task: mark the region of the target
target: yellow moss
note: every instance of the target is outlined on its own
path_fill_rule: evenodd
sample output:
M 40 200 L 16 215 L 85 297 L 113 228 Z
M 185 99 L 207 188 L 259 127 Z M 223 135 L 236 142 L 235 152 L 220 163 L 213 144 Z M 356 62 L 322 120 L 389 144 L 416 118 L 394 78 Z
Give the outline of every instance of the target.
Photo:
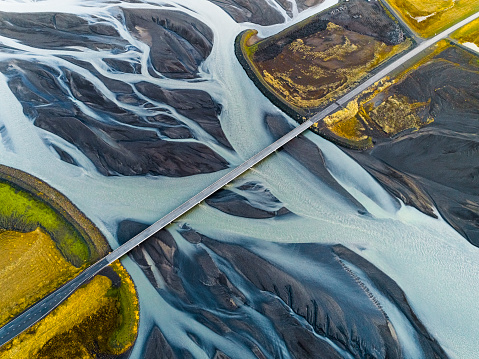
M 257 42 L 259 38 L 257 37 L 258 31 L 256 30 L 248 30 L 244 35 L 242 39 L 241 47 L 247 56 L 247 58 L 251 59 L 258 47 L 256 42 Z
M 407 97 L 395 95 L 389 97 L 374 108 L 368 113 L 370 119 L 383 129 L 382 130 L 390 136 L 407 129 L 417 129 L 433 121 L 430 119 L 425 122 L 421 121 L 421 119 L 418 115 L 418 110 L 425 107 L 430 103 L 426 102 L 422 103 L 416 102 L 410 103 Z
M 338 111 L 333 114 L 328 116 L 323 120 L 326 125 L 330 126 L 337 123 L 341 121 L 347 120 L 355 116 L 358 112 L 358 108 L 359 108 L 356 98 L 348 103 L 346 107 L 341 110 Z
M 399 77 L 393 80 L 384 79 L 376 83 L 354 99 L 349 102 L 345 108 L 327 117 L 322 121 L 333 134 L 349 141 L 363 141 L 369 138 L 368 134 L 373 133 L 379 128 L 390 137 L 406 129 L 418 129 L 432 122 L 432 117 L 422 121 L 419 115 L 420 111 L 428 106 L 430 102 L 410 102 L 407 97 L 397 95 L 387 96 L 387 88 L 399 81 Z M 411 70 L 409 69 L 401 75 L 404 77 Z M 321 124 L 315 124 L 315 127 L 319 128 Z M 367 124 L 368 128 L 365 128 L 363 124 Z M 374 103 L 379 102 L 377 106 Z M 422 63 L 427 60 L 423 59 Z
M 38 224 L 50 234 L 64 256 L 73 264 L 80 268 L 85 263 L 91 263 L 108 253 L 109 247 L 105 238 L 92 222 L 62 194 L 39 179 L 19 170 L 6 166 L 0 165 L 0 201 L 3 205 L 0 209 L 0 218 L 3 224 L 10 219 L 12 215 L 18 217 L 28 225 L 34 224 L 33 229 L 6 228 L 12 230 L 18 230 L 22 232 L 33 230 Z M 7 189 L 12 187 L 13 191 Z
M 364 134 L 365 129 L 356 117 L 351 117 L 351 118 L 340 121 L 336 123 L 332 126 L 330 128 L 331 131 L 338 136 L 345 138 L 349 140 L 358 141 L 364 140 L 368 138 L 368 136 Z
M 270 74 L 267 70 L 263 70 L 263 77 L 266 82 L 284 97 L 286 98 L 290 96 L 289 90 L 285 87 L 284 83 L 284 78 L 288 79 L 286 74 L 275 73 L 275 75 Z M 283 82 L 280 80 L 283 79 Z
M 359 106 L 356 100 L 351 100 L 346 107 L 341 110 L 336 112 L 333 114 L 328 116 L 323 120 L 329 130 L 338 136 L 349 140 L 356 141 L 366 140 L 369 137 L 364 133 L 365 129 L 358 120 L 356 115 L 357 115 Z
M 257 37 L 258 31 L 256 30 L 248 30 L 242 34 L 239 40 L 240 41 L 239 45 L 241 49 L 242 55 L 243 60 L 247 62 L 250 70 L 254 72 L 256 79 L 266 88 L 271 91 L 271 88 L 266 81 L 265 81 L 261 72 L 255 64 L 253 60 L 254 55 L 258 48 L 260 40 L 258 36 Z M 302 109 L 298 108 L 293 109 L 299 113 L 302 113 Z M 278 99 L 282 100 L 282 97 L 278 97 Z
M 319 59 L 325 61 L 329 61 L 335 59 L 342 60 L 346 56 L 358 50 L 358 46 L 352 43 L 350 39 L 346 36 L 344 36 L 344 43 L 338 44 L 329 48 L 324 51 L 315 51 L 314 47 L 306 45 L 302 39 L 297 39 L 290 44 L 289 48 L 292 52 L 301 54 L 304 60 Z M 327 26 L 326 30 L 332 32 L 341 32 L 345 30 L 341 27 L 331 22 L 330 21 Z
M 326 70 L 320 67 L 315 65 L 312 65 L 308 68 L 303 70 L 303 74 L 308 77 L 310 77 L 316 80 L 326 77 L 327 73 Z
M 408 25 L 421 36 L 428 38 L 446 29 L 455 23 L 479 10 L 479 3 L 475 0 L 388 0 L 389 4 L 393 7 Z
M 430 61 L 437 55 L 451 45 L 447 40 L 441 40 L 433 46 L 428 54 L 406 69 L 398 74 L 395 78 L 391 79 L 388 77 L 383 78 L 364 91 L 352 101 L 359 102 L 359 106 L 358 113 L 366 123 L 369 119 L 370 121 L 369 112 L 373 108 L 367 108 L 371 106 L 371 102 L 375 97 L 384 92 L 391 86 L 404 80 L 409 74 Z
M 9 231 L 0 233 L 0 288 L 4 288 L 0 292 L 0 325 L 4 324 L 9 320 L 68 280 L 74 277 L 80 270 L 65 260 L 48 234 L 38 228 L 34 232 L 24 233 Z
M 121 279 L 122 285 L 119 292 L 119 301 L 120 299 L 122 309 L 121 314 L 121 322 L 119 327 L 113 334 L 110 343 L 112 350 L 115 354 L 121 354 L 130 348 L 133 344 L 137 335 L 139 319 L 139 305 L 134 284 L 130 276 L 118 260 L 111 265 L 117 274 L 118 273 Z

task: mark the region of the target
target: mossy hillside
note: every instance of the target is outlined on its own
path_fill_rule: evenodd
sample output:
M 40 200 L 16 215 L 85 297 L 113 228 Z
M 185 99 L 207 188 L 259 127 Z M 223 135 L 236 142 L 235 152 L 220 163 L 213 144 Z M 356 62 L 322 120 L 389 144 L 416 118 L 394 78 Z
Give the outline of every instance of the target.
M 322 108 L 332 101 L 345 94 L 375 68 L 397 54 L 409 48 L 412 44 L 410 40 L 406 40 L 397 45 L 388 45 L 369 36 L 352 31 L 330 22 L 323 31 L 305 38 L 298 38 L 283 48 L 280 55 L 266 61 L 260 61 L 255 64 L 261 72 L 264 79 L 275 92 L 289 103 L 297 107 L 307 110 Z
M 249 77 L 263 94 L 266 97 L 274 104 L 290 116 L 299 122 L 303 122 L 310 114 L 303 109 L 295 106 L 277 95 L 267 82 L 263 78 L 261 73 L 252 60 L 256 51 L 260 48 L 260 43 L 254 41 L 259 40 L 256 38 L 257 32 L 256 30 L 246 30 L 238 35 L 235 40 L 235 55 Z
M 238 59 L 250 78 L 266 97 L 290 116 L 299 122 L 303 122 L 308 117 L 314 114 L 306 111 L 289 103 L 280 97 L 275 95 L 275 92 L 270 88 L 269 84 L 264 81 L 258 69 L 256 68 L 252 59 L 255 53 L 262 45 L 265 40 L 258 42 L 256 36 L 258 31 L 254 30 L 246 30 L 237 36 L 235 43 L 235 51 Z M 315 123 L 311 128 L 312 131 L 329 140 L 348 148 L 357 149 L 364 149 L 372 147 L 372 139 L 368 136 L 364 136 L 358 132 L 351 136 L 344 136 L 321 124 Z M 274 36 L 279 37 L 292 30 L 288 29 Z M 307 24 L 313 21 L 311 18 L 303 21 L 301 24 Z
M 7 183 L 18 189 L 29 194 L 34 198 L 44 203 L 51 208 L 70 225 L 76 230 L 88 246 L 90 255 L 90 264 L 107 254 L 111 250 L 105 238 L 95 225 L 66 197 L 61 193 L 50 186 L 45 182 L 29 174 L 11 167 L 0 165 L 0 181 Z
M 373 139 L 392 137 L 404 131 L 411 130 L 417 130 L 427 125 L 433 121 L 431 117 L 423 118 L 421 114 L 428 108 L 430 101 L 424 102 L 416 102 L 406 97 L 388 93 L 387 88 L 397 82 L 393 81 L 380 91 L 371 89 L 350 102 L 347 107 L 326 118 L 323 123 L 318 124 L 318 126 L 323 126 L 322 130 L 330 131 L 337 137 L 336 142 L 346 147 L 356 149 L 365 149 L 373 146 Z
M 380 69 L 401 53 L 415 45 L 414 41 L 409 37 L 397 20 L 381 2 L 370 2 L 357 0 L 339 4 L 289 27 L 274 35 L 263 39 L 259 38 L 256 30 L 247 30 L 238 36 L 235 43 L 235 53 L 249 77 L 266 97 L 287 114 L 301 123 L 342 96 L 364 79 Z M 320 135 L 345 147 L 356 149 L 365 149 L 373 146 L 372 138 L 366 129 L 367 125 L 359 115 L 330 124 L 318 123 L 310 128 Z
M 368 134 L 363 123 L 358 115 L 358 102 L 353 100 L 349 102 L 347 106 L 324 118 L 323 121 L 316 123 L 311 127 L 312 131 L 318 133 L 324 137 L 346 148 L 357 149 L 363 150 L 372 147 L 372 139 Z
M 248 74 L 262 92 L 284 111 L 300 121 L 312 115 L 346 93 L 360 81 L 366 77 L 373 71 L 400 53 L 413 46 L 413 41 L 405 35 L 397 21 L 382 4 L 357 0 L 346 3 L 342 3 L 291 26 L 276 34 L 264 39 L 259 39 L 255 30 L 246 31 L 237 38 L 236 55 Z
M 377 139 L 397 136 L 405 131 L 415 131 L 433 122 L 434 118 L 427 113 L 431 100 L 419 102 L 402 95 L 395 94 L 391 89 L 402 82 L 411 74 L 427 64 L 452 45 L 449 41 L 442 40 L 425 51 L 421 58 L 416 58 L 403 70 L 392 79 L 386 78 L 373 85 L 348 103 L 346 107 L 327 117 L 315 126 L 313 130 L 328 134 L 331 139 L 342 146 L 355 149 L 365 149 L 373 146 L 373 139 Z
M 120 277 L 122 285 L 117 288 L 111 288 L 107 294 L 107 296 L 117 299 L 117 306 L 119 313 L 116 329 L 113 332 L 109 341 L 109 346 L 114 353 L 120 354 L 134 342 L 138 328 L 139 317 L 138 302 L 134 284 L 127 272 L 121 265 L 119 261 L 115 261 L 111 266 Z
M 74 276 L 109 249 L 105 239 L 91 221 L 63 195 L 35 177 L 10 167 L 0 166 L 0 254 L 0 285 L 3 290 L 0 296 L 0 325 L 17 315 Z M 93 358 L 99 355 L 113 357 L 126 352 L 133 344 L 138 330 L 138 302 L 133 282 L 126 271 L 118 262 L 104 275 L 98 276 L 77 291 L 61 305 L 41 321 L 0 349 L 0 358 Z

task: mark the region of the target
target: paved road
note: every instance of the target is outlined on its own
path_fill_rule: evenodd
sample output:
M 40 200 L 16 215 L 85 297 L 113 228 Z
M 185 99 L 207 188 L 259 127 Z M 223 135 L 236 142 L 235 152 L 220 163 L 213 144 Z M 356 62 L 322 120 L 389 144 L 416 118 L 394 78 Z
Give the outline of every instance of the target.
M 125 255 L 135 247 L 207 198 L 212 194 L 236 178 L 294 138 L 306 130 L 311 126 L 342 106 L 373 84 L 396 69 L 428 47 L 450 35 L 454 31 L 479 17 L 478 12 L 429 40 L 424 41 L 420 45 L 384 68 L 337 101 L 302 124 L 237 167 L 165 216 L 118 248 L 113 251 L 104 258 L 85 270 L 73 280 L 67 283 L 11 321 L 0 329 L 0 346 L 4 344 L 31 326 L 44 317 L 69 296 L 82 284 L 90 279 L 106 266 Z
M 38 302 L 6 325 L 0 329 L 0 346 L 4 344 L 31 326 L 44 317 L 54 309 L 74 292 L 81 285 L 98 273 L 102 269 L 109 264 L 105 258 L 104 258 L 86 269 L 73 279 L 49 295 Z
M 101 260 L 86 269 L 75 278 L 58 289 L 25 311 L 0 329 L 0 346 L 6 343 L 44 317 L 68 297 L 81 285 L 93 277 L 105 267 L 126 254 L 135 247 L 191 209 L 215 192 L 230 182 L 281 147 L 289 141 L 306 130 L 313 125 L 312 121 L 308 120 L 231 171 L 190 199 L 169 213 L 149 227 L 110 253 Z M 332 104 L 321 112 L 323 118 L 340 107 L 336 104 Z
M 121 246 L 110 253 L 105 258 L 111 263 L 124 255 L 136 246 L 160 230 L 204 200 L 212 194 L 239 176 L 265 158 L 280 148 L 289 141 L 303 132 L 314 124 L 310 119 L 298 126 L 284 136 L 241 164 L 212 184 L 153 224 L 142 232 L 125 243 Z M 318 114 L 323 118 L 340 107 L 336 104 L 332 104 Z

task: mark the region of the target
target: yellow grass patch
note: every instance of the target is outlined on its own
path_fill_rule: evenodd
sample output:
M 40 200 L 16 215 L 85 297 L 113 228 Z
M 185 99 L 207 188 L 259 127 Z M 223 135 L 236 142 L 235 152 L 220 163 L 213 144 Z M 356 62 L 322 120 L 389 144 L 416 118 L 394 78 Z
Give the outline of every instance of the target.
M 420 64 L 416 64 L 393 80 L 384 80 L 377 83 L 373 86 L 369 88 L 356 98 L 350 101 L 346 107 L 325 118 L 323 122 L 327 129 L 340 138 L 347 140 L 347 144 L 351 146 L 357 145 L 358 148 L 364 147 L 364 144 L 372 144 L 364 141 L 376 136 L 382 137 L 379 133 L 383 132 L 386 136 L 393 136 L 402 131 L 410 129 L 418 129 L 432 122 L 432 118 L 422 120 L 418 113 L 428 106 L 430 101 L 426 102 L 412 102 L 406 96 L 394 95 L 388 95 L 388 88 L 402 79 L 413 69 L 417 68 Z M 422 65 L 429 60 L 433 54 L 437 54 L 437 49 L 433 49 L 430 55 L 418 62 Z M 438 48 L 444 49 L 443 45 Z
M 371 107 L 371 111 L 364 111 L 365 115 L 376 124 L 387 134 L 391 136 L 407 129 L 418 129 L 433 121 L 430 118 L 425 124 L 418 115 L 418 110 L 426 107 L 430 103 L 418 103 L 420 102 L 411 103 L 407 97 L 395 95 L 389 97 L 378 105 L 377 107 Z
M 324 120 L 323 120 L 326 125 L 331 126 L 337 123 L 348 119 L 355 116 L 357 114 L 358 110 L 358 104 L 357 100 L 353 100 L 348 103 L 346 107 L 324 118 Z
M 368 136 L 364 134 L 364 128 L 356 117 L 351 117 L 351 118 L 343 120 L 334 124 L 330 129 L 336 135 L 352 141 L 359 141 L 364 140 L 368 138 Z
M 427 38 L 431 37 L 470 15 L 479 10 L 479 2 L 476 0 L 388 0 L 388 3 L 396 10 L 411 29 L 421 36 Z
M 118 296 L 121 310 L 120 313 L 121 314 L 120 323 L 118 327 L 113 333 L 110 339 L 109 344 L 112 352 L 116 354 L 121 354 L 132 346 L 136 338 L 139 320 L 139 304 L 134 284 L 130 276 L 118 260 L 111 264 L 111 265 L 117 274 L 120 276 L 122 284 L 118 291 Z
M 107 278 L 103 276 L 96 276 L 87 286 L 80 288 L 67 300 L 44 319 L 32 327 L 26 332 L 15 338 L 4 346 L 0 352 L 0 358 L 35 358 L 43 345 L 56 336 L 69 331 L 95 312 L 99 311 L 103 306 L 107 306 L 112 299 L 106 296 L 108 290 L 111 286 L 111 281 Z M 71 345 L 71 343 L 65 343 L 65 347 Z
M 113 355 L 122 354 L 131 347 L 136 337 L 138 325 L 138 303 L 133 283 L 125 270 L 119 263 L 114 263 L 113 268 L 120 277 L 122 282 L 120 288 L 114 288 L 110 279 L 101 275 L 97 275 L 86 285 L 78 289 L 63 303 L 42 320 L 1 348 L 0 359 L 14 359 L 35 358 L 40 359 L 71 358 L 96 358 L 94 352 Z
M 48 234 L 38 228 L 30 233 L 23 233 L 11 231 L 0 232 L 0 289 L 0 325 L 4 325 L 9 320 L 68 280 L 74 277 L 80 270 L 65 260 Z
M 457 40 L 461 43 L 472 43 L 476 45 L 477 46 L 479 46 L 479 19 L 477 19 L 464 26 L 452 34 L 452 38 L 456 39 Z
M 358 104 L 356 100 L 353 100 L 348 103 L 347 107 L 329 116 L 324 119 L 324 123 L 327 125 L 328 129 L 336 135 L 343 138 L 354 141 L 359 141 L 364 140 L 369 137 L 364 133 L 365 129 L 358 120 L 356 116 L 358 112 Z

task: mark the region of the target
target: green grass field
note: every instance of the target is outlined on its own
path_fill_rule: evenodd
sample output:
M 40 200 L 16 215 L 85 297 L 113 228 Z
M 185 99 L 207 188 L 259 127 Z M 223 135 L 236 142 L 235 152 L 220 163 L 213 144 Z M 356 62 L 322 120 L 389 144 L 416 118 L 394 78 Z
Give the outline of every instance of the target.
M 63 256 L 73 264 L 79 268 L 90 259 L 90 251 L 86 242 L 70 223 L 69 223 L 51 207 L 31 194 L 5 182 L 0 182 L 0 224 L 0 228 L 6 230 L 11 230 L 25 233 L 30 232 L 40 227 L 51 236 Z

